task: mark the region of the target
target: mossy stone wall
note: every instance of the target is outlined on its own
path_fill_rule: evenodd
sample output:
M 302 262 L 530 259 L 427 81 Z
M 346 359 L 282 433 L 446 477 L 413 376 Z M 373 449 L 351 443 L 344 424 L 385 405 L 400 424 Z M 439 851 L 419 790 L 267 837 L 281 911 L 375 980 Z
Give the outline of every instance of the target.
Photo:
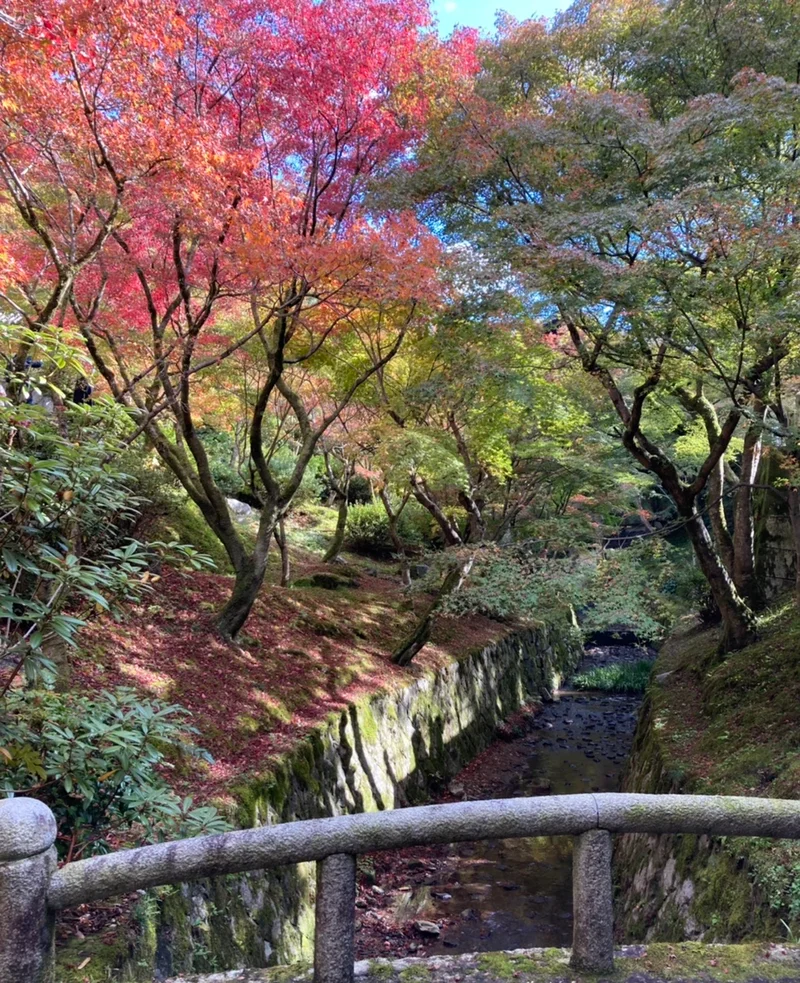
M 710 942 L 735 942 L 754 939 L 782 939 L 784 935 L 778 915 L 771 910 L 749 875 L 748 840 L 741 838 L 716 838 L 693 835 L 670 835 L 652 836 L 637 834 L 617 837 L 614 858 L 616 885 L 616 935 L 625 941 L 672 942 L 691 940 Z M 630 762 L 623 783 L 623 791 L 649 793 L 688 793 L 680 767 L 669 758 L 660 729 L 652 689 L 643 703 Z
M 263 775 L 244 778 L 233 791 L 237 806 L 237 822 L 242 828 L 366 811 L 391 809 L 424 802 L 492 741 L 499 725 L 530 699 L 547 699 L 558 682 L 577 665 L 582 652 L 578 635 L 545 627 L 520 631 L 419 678 L 404 689 L 377 692 L 333 715 Z M 303 864 L 276 870 L 216 878 L 152 892 L 138 905 L 142 929 L 116 979 L 160 980 L 184 972 L 202 972 L 303 961 L 312 955 L 315 864 Z M 80 945 L 72 944 L 60 961 L 72 961 L 80 955 Z M 107 972 L 94 958 L 83 972 Z

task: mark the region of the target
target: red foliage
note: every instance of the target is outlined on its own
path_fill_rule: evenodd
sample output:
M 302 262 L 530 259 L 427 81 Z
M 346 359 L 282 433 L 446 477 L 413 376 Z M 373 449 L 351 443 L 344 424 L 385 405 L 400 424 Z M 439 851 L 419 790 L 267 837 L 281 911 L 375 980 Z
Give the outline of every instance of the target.
M 309 321 L 327 328 L 355 298 L 375 304 L 432 294 L 434 240 L 411 214 L 376 213 L 365 205 L 366 183 L 395 165 L 405 165 L 432 104 L 431 68 L 442 83 L 471 68 L 468 37 L 454 38 L 451 52 L 420 32 L 430 20 L 425 0 L 286 0 L 268 5 L 250 0 L 177 4 L 168 0 L 84 0 L 77 2 L 9 0 L 0 23 L 0 178 L 0 205 L 11 205 L 19 219 L 8 231 L 0 261 L 0 290 L 30 316 L 53 317 L 73 284 L 82 318 L 113 334 L 123 358 L 148 364 L 154 355 L 152 334 L 163 337 L 209 305 L 205 334 L 190 343 L 218 353 L 231 340 L 213 332 L 214 315 L 239 297 L 257 295 L 270 306 L 288 283 L 300 281 L 320 302 Z M 58 294 L 52 305 L 30 299 L 48 296 Z

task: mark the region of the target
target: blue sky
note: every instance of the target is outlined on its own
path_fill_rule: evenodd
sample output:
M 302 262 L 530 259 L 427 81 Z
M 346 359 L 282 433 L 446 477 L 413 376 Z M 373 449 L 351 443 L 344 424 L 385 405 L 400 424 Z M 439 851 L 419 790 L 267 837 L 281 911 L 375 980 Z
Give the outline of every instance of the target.
M 463 26 L 476 27 L 489 31 L 493 30 L 496 10 L 502 9 L 520 19 L 536 16 L 551 16 L 557 9 L 563 9 L 569 5 L 569 0 L 432 0 L 432 6 L 438 18 L 440 33 L 447 36 L 458 23 Z

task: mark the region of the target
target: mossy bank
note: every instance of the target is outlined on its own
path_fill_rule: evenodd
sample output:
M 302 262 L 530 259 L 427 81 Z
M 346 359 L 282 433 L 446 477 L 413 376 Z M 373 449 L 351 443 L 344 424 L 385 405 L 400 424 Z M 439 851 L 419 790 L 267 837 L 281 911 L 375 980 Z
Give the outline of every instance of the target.
M 626 946 L 616 951 L 615 971 L 598 976 L 579 972 L 569 966 L 570 951 L 565 949 L 529 949 L 394 960 L 381 959 L 355 964 L 355 978 L 362 983 L 499 983 L 514 981 L 523 983 L 680 983 L 796 983 L 800 957 L 800 949 L 795 946 L 707 946 L 688 943 L 679 945 Z M 296 966 L 261 972 L 245 972 L 222 976 L 174 980 L 170 983 L 311 983 L 311 971 L 308 967 Z
M 631 759 L 624 781 L 624 790 L 652 793 L 682 792 L 800 798 L 800 619 L 792 605 L 779 606 L 762 619 L 760 642 L 719 661 L 716 632 L 688 624 L 663 646 L 642 709 Z M 624 940 L 673 941 L 688 939 L 725 942 L 755 939 L 794 940 L 800 935 L 800 844 L 753 838 L 718 838 L 687 836 L 624 836 L 618 840 L 615 856 L 618 890 L 617 931 Z
M 246 827 L 397 807 L 424 802 L 493 740 L 498 726 L 528 700 L 547 699 L 559 680 L 576 666 L 582 653 L 578 636 L 544 627 L 520 631 L 421 677 L 403 689 L 375 692 L 335 714 L 271 767 L 269 773 L 245 778 L 234 788 L 237 826 Z M 139 928 L 136 938 L 125 943 L 123 958 L 116 944 L 106 960 L 100 947 L 75 939 L 59 953 L 60 982 L 163 979 L 181 973 L 264 966 L 307 959 L 312 951 L 313 930 L 314 864 L 304 864 L 272 871 L 212 879 L 148 893 L 137 904 Z M 92 958 L 80 971 L 76 969 L 90 954 Z

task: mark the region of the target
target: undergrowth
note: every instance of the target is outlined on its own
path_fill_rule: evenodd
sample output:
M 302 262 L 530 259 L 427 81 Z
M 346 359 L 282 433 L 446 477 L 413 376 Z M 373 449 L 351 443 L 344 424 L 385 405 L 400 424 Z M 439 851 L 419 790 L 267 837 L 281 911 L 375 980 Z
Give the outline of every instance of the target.
M 573 677 L 572 683 L 576 689 L 585 690 L 599 690 L 609 692 L 636 693 L 643 692 L 648 683 L 652 667 L 652 662 L 648 660 L 641 660 L 632 664 L 619 664 L 597 667 Z

